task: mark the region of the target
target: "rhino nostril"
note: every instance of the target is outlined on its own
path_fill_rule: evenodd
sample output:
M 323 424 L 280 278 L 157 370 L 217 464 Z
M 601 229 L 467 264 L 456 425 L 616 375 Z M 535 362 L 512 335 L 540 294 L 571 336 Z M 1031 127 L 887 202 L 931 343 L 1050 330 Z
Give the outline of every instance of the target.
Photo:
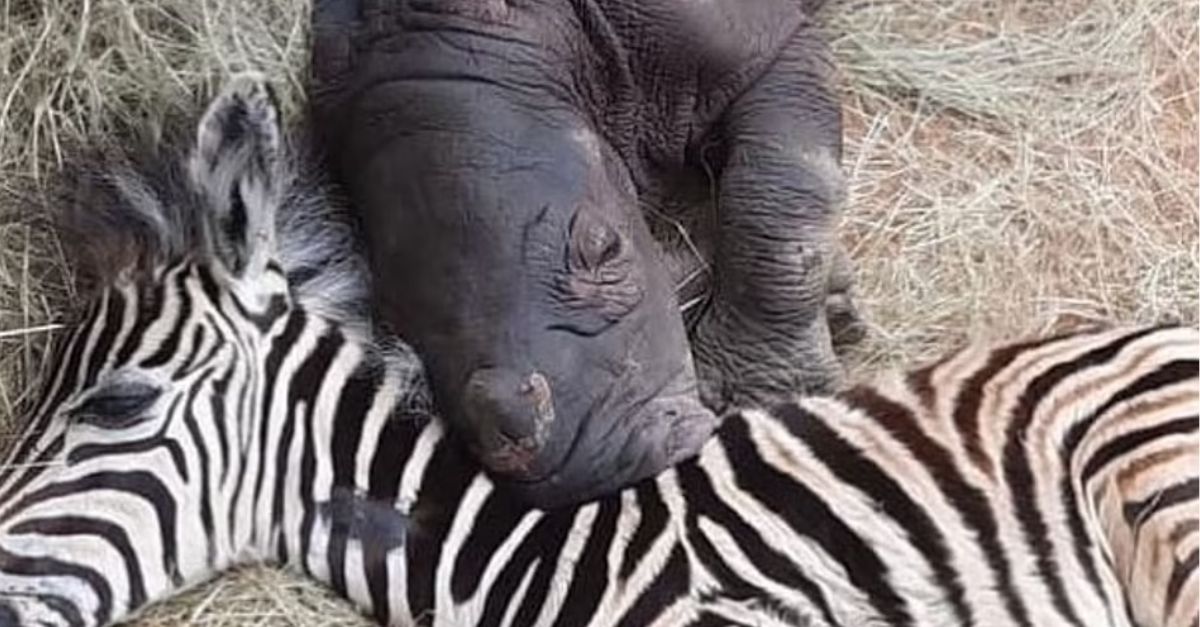
M 516 371 L 499 368 L 484 368 L 474 372 L 468 380 L 463 398 L 465 415 L 482 462 L 494 471 L 508 473 L 524 472 L 549 439 L 550 425 L 554 421 L 553 400 L 548 380 L 542 374 L 535 372 L 523 376 Z

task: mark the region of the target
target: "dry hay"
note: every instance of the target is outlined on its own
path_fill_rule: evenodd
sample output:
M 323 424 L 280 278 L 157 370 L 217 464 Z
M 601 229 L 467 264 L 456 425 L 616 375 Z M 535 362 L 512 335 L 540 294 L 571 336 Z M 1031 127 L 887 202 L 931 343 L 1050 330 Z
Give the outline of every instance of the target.
M 873 326 L 872 338 L 852 356 L 856 371 L 927 356 L 972 336 L 1036 332 L 1081 320 L 1196 321 L 1200 291 L 1200 208 L 1198 204 L 1198 6 L 1178 0 L 1032 1 L 842 0 L 831 7 L 835 47 L 844 72 L 850 198 L 843 233 L 860 268 L 860 301 Z M 306 0 L 4 0 L 0 12 L 0 419 L 7 419 L 24 398 L 44 358 L 44 344 L 72 296 L 60 248 L 35 219 L 47 179 L 68 156 L 71 143 L 132 124 L 154 124 L 173 112 L 190 111 L 230 70 L 255 66 L 275 78 L 288 111 L 298 111 L 308 6 Z M 354 611 L 318 586 L 274 570 L 250 568 L 150 609 L 136 625 L 362 625 Z
M 844 233 L 859 266 L 860 288 L 875 334 L 861 356 L 869 364 L 926 356 L 968 336 L 1027 333 L 1089 320 L 1196 321 L 1200 273 L 1197 152 L 1198 5 L 1177 0 L 1109 0 L 1085 2 L 898 1 L 845 5 L 839 16 L 837 50 L 847 72 L 847 169 L 852 190 Z

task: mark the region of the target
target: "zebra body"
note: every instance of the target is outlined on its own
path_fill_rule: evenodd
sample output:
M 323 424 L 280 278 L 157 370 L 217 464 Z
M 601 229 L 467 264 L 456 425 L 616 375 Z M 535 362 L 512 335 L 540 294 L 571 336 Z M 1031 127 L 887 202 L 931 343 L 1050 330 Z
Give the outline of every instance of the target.
M 427 612 L 436 624 L 661 625 L 1190 625 L 1196 616 L 1196 550 L 1197 368 L 1200 334 L 1186 329 L 1137 329 L 1075 335 L 1025 346 L 969 350 L 890 385 L 862 386 L 836 398 L 801 399 L 769 410 L 732 413 L 699 457 L 625 492 L 581 507 L 545 512 L 518 507 L 456 453 L 435 421 L 422 426 L 402 474 L 397 508 L 416 526 L 407 541 L 408 564 L 398 560 L 386 581 L 387 598 L 358 592 L 356 602 L 404 625 Z M 327 565 L 340 581 L 372 580 L 353 559 Z M 1036 398 L 1027 392 L 1049 378 L 1059 379 Z M 356 487 L 369 493 L 391 493 L 390 484 Z M 366 436 L 366 450 L 386 450 L 386 443 Z M 1141 532 L 1140 553 L 1121 543 Z M 318 547 L 312 558 L 322 563 L 330 554 Z M 1135 525 L 1125 513 L 1131 507 L 1140 507 Z M 1168 540 L 1181 532 L 1191 539 Z
M 264 560 L 290 564 L 329 585 L 384 622 L 402 625 L 1195 625 L 1197 620 L 1197 362 L 1200 338 L 1195 330 L 1163 328 L 1099 331 L 1019 344 L 966 349 L 924 369 L 834 397 L 798 399 L 767 410 L 734 411 L 699 457 L 606 499 L 553 511 L 529 510 L 495 488 L 419 399 L 418 363 L 400 346 L 382 350 L 353 312 L 355 265 L 320 243 L 325 228 L 285 171 L 272 106 L 260 84 L 241 80 L 220 96 L 202 120 L 187 179 L 199 213 L 168 215 L 153 184 L 122 178 L 115 190 L 150 224 L 192 234 L 181 242 L 162 236 L 144 274 L 124 271 L 109 279 L 90 311 L 61 346 L 57 368 L 0 477 L 0 625 L 103 625 L 239 563 Z

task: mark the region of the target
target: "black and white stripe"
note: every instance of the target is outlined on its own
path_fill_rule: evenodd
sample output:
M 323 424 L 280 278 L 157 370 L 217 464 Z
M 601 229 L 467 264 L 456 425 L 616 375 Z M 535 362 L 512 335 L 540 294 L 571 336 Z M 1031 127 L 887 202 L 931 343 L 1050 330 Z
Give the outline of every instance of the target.
M 768 410 L 732 413 L 699 458 L 614 497 L 552 513 L 524 510 L 471 471 L 451 441 L 439 440 L 427 455 L 418 444 L 405 475 L 424 475 L 415 500 L 402 500 L 412 534 L 406 547 L 407 618 L 431 612 L 440 624 L 586 624 L 1191 625 L 1196 621 L 1197 377 L 1200 336 L 1193 329 L 1153 328 L 1081 334 L 1021 345 L 964 351 L 933 367 L 881 385 L 859 387 L 835 398 L 804 399 Z M 366 607 L 385 606 L 383 595 L 355 599 Z M 356 570 L 336 577 L 365 576 Z

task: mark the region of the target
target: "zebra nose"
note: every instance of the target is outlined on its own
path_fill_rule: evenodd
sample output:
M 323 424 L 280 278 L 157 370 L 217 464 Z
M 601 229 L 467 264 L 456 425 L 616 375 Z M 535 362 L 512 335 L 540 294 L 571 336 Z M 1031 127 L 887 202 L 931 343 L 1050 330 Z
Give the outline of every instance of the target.
M 481 368 L 472 373 L 468 380 L 463 396 L 464 410 L 476 451 L 482 463 L 494 472 L 523 479 L 533 471 L 532 465 L 549 438 L 551 425 L 555 418 L 551 389 L 547 378 L 536 371 L 526 375 L 513 370 L 501 368 Z

